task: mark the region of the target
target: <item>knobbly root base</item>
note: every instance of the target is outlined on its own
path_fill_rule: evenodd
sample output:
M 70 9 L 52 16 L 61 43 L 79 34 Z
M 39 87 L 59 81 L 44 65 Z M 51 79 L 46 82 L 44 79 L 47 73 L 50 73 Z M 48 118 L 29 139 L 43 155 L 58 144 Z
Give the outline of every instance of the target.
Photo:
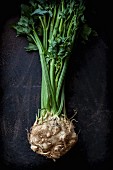
M 48 114 L 47 118 L 41 122 L 38 120 L 37 119 L 31 128 L 29 133 L 28 134 L 28 139 L 32 150 L 37 153 L 45 156 L 54 160 L 59 158 L 72 148 L 78 140 L 78 137 L 74 130 L 74 126 L 72 122 L 67 118 L 64 116 L 60 117 L 56 116 L 50 116 L 50 114 Z

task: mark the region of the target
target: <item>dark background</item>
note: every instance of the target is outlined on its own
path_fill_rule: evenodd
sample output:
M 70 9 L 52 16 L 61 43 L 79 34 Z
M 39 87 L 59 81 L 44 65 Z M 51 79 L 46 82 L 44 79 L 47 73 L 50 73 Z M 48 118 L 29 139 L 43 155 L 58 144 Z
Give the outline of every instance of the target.
M 68 67 L 66 79 L 66 102 L 68 115 L 70 118 L 73 114 L 73 109 L 77 109 L 77 113 L 76 117 L 77 123 L 76 122 L 77 131 L 80 131 L 79 136 L 79 140 L 75 147 L 60 159 L 54 162 L 39 155 L 37 155 L 30 149 L 27 138 L 27 131 L 32 125 L 35 119 L 35 116 L 40 105 L 39 98 L 40 100 L 41 70 L 39 56 L 35 53 L 27 53 L 24 48 L 27 44 L 27 40 L 22 37 L 16 37 L 16 33 L 11 27 L 12 24 L 16 22 L 20 11 L 20 4 L 26 1 L 18 0 L 12 0 L 8 1 L 1 1 L 0 10 L 0 99 L 0 168 L 26 170 L 33 170 L 37 169 L 39 170 L 46 169 L 51 170 L 62 169 L 67 167 L 79 170 L 83 168 L 89 170 L 113 170 L 113 100 L 113 83 L 112 68 L 113 64 L 112 59 L 112 19 L 111 10 L 112 6 L 109 1 L 101 1 L 94 0 L 86 1 L 87 12 L 86 14 L 88 23 L 97 31 L 99 37 L 94 37 L 89 40 L 85 46 L 75 46 L 75 51 L 74 51 Z

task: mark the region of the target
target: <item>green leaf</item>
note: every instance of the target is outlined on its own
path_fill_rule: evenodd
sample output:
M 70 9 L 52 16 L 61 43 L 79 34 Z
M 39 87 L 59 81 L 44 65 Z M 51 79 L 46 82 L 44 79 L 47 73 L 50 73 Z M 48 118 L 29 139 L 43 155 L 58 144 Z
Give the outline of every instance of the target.
M 31 15 L 35 15 L 36 14 L 40 15 L 44 15 L 48 13 L 52 18 L 52 13 L 49 9 L 49 11 L 40 9 L 39 8 L 35 10 Z
M 21 4 L 21 15 L 26 16 L 30 16 L 28 15 L 32 12 L 31 11 L 30 7 L 24 4 Z
M 29 43 L 28 47 L 25 47 L 26 51 L 37 51 L 38 49 L 36 45 L 32 43 Z
M 17 24 L 12 27 L 17 31 L 17 35 L 24 34 L 29 34 L 31 30 L 30 25 L 29 25 L 31 20 L 29 19 L 25 16 L 21 16 L 21 17 Z
M 23 16 L 22 16 L 19 21 L 18 24 L 19 25 L 24 27 L 28 27 L 29 23 L 29 19 L 27 17 Z
M 13 26 L 14 30 L 15 28 L 17 32 L 17 35 L 25 34 L 29 34 L 30 33 L 30 29 L 27 27 L 23 27 L 19 25 L 15 26 Z
M 84 24 L 81 34 L 81 35 L 84 40 L 88 40 L 88 38 L 90 35 L 92 31 L 92 28 L 90 27 L 86 24 Z

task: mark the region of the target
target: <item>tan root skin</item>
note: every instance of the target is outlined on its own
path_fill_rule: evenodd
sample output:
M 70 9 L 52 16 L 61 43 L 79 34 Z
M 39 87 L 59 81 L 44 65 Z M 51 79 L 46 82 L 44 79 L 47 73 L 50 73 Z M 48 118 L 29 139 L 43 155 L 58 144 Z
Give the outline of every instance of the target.
M 59 158 L 72 148 L 75 143 L 77 142 L 78 138 L 78 137 L 74 130 L 74 126 L 72 122 L 67 118 L 64 116 L 60 117 L 50 116 L 50 114 L 48 114 L 49 116 L 44 120 L 43 120 L 41 124 L 39 120 L 35 121 L 35 122 L 31 128 L 29 133 L 28 134 L 28 139 L 32 150 L 37 153 L 45 156 L 54 160 L 58 159 Z

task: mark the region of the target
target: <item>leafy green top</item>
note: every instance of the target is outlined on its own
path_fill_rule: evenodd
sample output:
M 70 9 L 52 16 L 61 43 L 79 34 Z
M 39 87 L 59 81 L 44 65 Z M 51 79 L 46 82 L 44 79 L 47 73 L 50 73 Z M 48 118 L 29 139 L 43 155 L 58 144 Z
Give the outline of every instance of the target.
M 75 41 L 80 36 L 85 40 L 87 40 L 89 35 L 91 34 L 92 30 L 86 23 L 85 16 L 84 17 L 85 6 L 82 0 L 60 0 L 62 1 L 54 0 L 49 1 L 45 0 L 30 0 L 28 4 L 21 4 L 21 15 L 19 20 L 13 28 L 17 30 L 17 36 L 23 35 L 27 37 L 29 44 L 26 48 L 27 51 L 38 50 L 40 55 L 42 70 L 42 79 L 41 102 L 41 109 L 44 110 L 44 109 L 48 111 L 58 115 L 64 112 L 65 103 L 64 90 L 64 78 L 66 73 L 67 63 L 71 53 L 73 45 Z

